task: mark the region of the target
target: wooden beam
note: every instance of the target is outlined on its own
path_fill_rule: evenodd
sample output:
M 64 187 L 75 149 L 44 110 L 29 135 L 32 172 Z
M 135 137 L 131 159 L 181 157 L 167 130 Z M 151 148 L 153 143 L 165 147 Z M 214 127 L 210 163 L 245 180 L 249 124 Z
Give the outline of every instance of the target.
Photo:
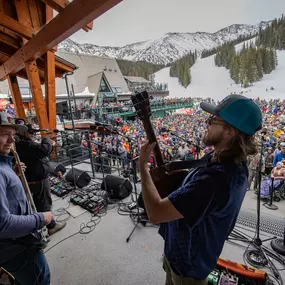
M 17 76 L 18 78 L 22 78 L 26 80 L 28 80 L 27 74 L 25 69 L 24 69 L 20 71 L 14 76 Z M 44 72 L 41 70 L 39 70 L 40 82 L 41 85 L 45 84 L 44 76 Z
M 6 0 L 0 0 L 0 12 L 3 12 L 4 14 L 4 1 Z
M 56 129 L 56 99 L 55 78 L 55 56 L 53 52 L 49 51 L 45 54 L 44 58 L 45 60 L 45 95 L 47 114 L 49 122 L 49 129 L 52 130 Z
M 0 13 L 0 25 L 1 25 L 11 30 L 17 34 L 21 36 L 26 39 L 31 39 L 35 33 L 35 31 L 31 28 L 29 28 L 23 24 L 21 24 L 17 21 L 13 19 L 1 12 Z
M 43 2 L 47 5 L 53 9 L 58 12 L 61 12 L 69 3 L 67 4 L 65 0 L 42 0 L 42 2 Z
M 45 20 L 46 24 L 52 20 L 53 18 L 53 10 L 50 6 L 46 5 L 45 14 Z
M 4 42 L 1 42 L 1 53 L 6 55 L 10 57 L 15 53 L 17 52 L 18 48 L 15 48 Z
M 4 33 L 0 32 L 0 42 L 5 43 L 13 48 L 18 49 L 21 47 L 19 41 L 18 41 L 14 38 Z
M 10 73 L 16 73 L 25 67 L 25 62 L 32 60 L 35 60 L 67 38 L 84 26 L 107 11 L 114 6 L 121 2 L 123 0 L 98 0 L 94 2 L 94 0 L 74 0 L 60 13 L 45 26 L 28 42 L 0 67 L 0 80 L 1 80 Z
M 93 21 L 89 23 L 88 22 L 87 27 L 90 31 L 91 30 L 93 29 L 93 24 L 94 22 Z
M 45 6 L 45 22 L 46 24 L 52 20 L 53 18 L 53 10 L 50 6 L 46 5 Z M 57 46 L 55 46 L 54 48 L 53 46 L 53 51 L 56 52 L 57 50 Z
M 55 63 L 56 73 L 56 77 L 62 77 L 64 73 L 69 72 L 73 72 L 74 70 L 74 69 L 68 66 L 63 64 L 62 62 L 58 61 L 56 57 L 55 58 Z M 37 60 L 37 65 L 40 70 L 45 70 L 45 62 L 43 58 L 42 57 L 38 59 Z
M 12 96 L 13 103 L 16 110 L 16 113 L 17 117 L 22 118 L 26 120 L 26 115 L 24 109 L 22 100 L 20 90 L 18 83 L 17 77 L 15 76 L 8 76 L 8 81 L 10 89 Z
M 18 18 L 19 23 L 27 27 L 32 27 L 32 23 L 31 16 L 29 8 L 28 0 L 14 0 L 15 5 Z
M 28 62 L 25 64 L 26 68 L 27 75 L 30 85 L 32 96 L 33 101 L 36 111 L 37 118 L 39 125 L 39 126 L 42 130 L 44 128 L 48 129 L 49 128 L 49 124 L 46 109 L 45 101 L 43 97 L 40 81 L 40 78 L 37 66 L 36 61 L 31 61 L 33 62 Z
M 38 31 L 44 23 L 42 23 L 40 18 L 39 11 L 39 3 L 42 4 L 40 1 L 36 0 L 29 0 L 28 3 L 30 14 L 32 25 L 35 31 Z
M 41 1 L 47 4 L 47 7 L 51 7 L 53 9 L 58 12 L 62 12 L 63 9 L 71 3 L 67 0 L 43 0 Z M 82 28 L 82 29 L 87 32 L 93 28 L 93 21 L 85 25 L 87 26 Z
M 21 37 L 17 34 L 11 30 L 7 28 L 2 25 L 0 25 L 0 32 L 1 32 L 15 39 L 16 40 L 20 41 L 19 42 L 21 41 Z

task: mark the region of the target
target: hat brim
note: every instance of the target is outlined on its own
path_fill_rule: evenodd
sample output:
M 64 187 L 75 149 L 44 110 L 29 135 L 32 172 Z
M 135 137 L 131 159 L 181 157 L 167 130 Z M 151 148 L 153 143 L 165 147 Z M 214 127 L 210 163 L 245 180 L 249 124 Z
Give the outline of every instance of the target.
M 0 126 L 4 126 L 8 127 L 13 128 L 15 129 L 17 133 L 23 133 L 23 132 L 28 130 L 28 128 L 24 125 L 8 124 L 1 124 Z
M 38 129 L 28 129 L 29 132 L 40 132 L 40 130 Z
M 218 115 L 217 109 L 216 106 L 205 102 L 201 102 L 200 105 L 201 108 L 206 112 L 214 115 Z

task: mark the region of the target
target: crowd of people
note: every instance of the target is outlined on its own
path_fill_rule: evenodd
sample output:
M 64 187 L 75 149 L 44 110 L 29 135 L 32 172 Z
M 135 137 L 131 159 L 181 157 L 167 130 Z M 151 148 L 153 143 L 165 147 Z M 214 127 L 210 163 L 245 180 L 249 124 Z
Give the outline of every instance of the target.
M 193 115 L 170 114 L 162 118 L 153 118 L 151 119 L 163 157 L 165 161 L 198 159 L 213 149 L 202 145 L 201 139 L 207 124 L 208 115 L 199 108 L 194 109 Z M 256 99 L 255 101 L 259 106 L 263 114 L 263 128 L 257 135 L 257 139 L 263 142 L 262 159 L 262 174 L 277 177 L 276 169 L 281 167 L 282 171 L 284 170 L 284 181 L 285 179 L 285 101 L 275 100 L 268 101 Z M 117 157 L 119 161 L 123 161 L 123 167 L 130 167 L 128 161 L 133 157 L 139 156 L 139 151 L 141 144 L 146 138 L 145 132 L 142 122 L 137 119 L 133 121 L 122 121 L 120 118 L 117 129 L 123 136 L 119 135 L 111 135 L 105 134 L 104 137 L 95 132 L 92 138 L 94 149 L 94 153 L 100 149 L 113 157 Z M 248 158 L 249 172 L 249 189 L 258 189 L 258 173 L 261 149 L 257 155 Z M 148 164 L 153 165 L 154 159 L 152 155 Z M 280 178 L 280 171 L 277 176 Z M 268 194 L 269 190 L 264 191 Z

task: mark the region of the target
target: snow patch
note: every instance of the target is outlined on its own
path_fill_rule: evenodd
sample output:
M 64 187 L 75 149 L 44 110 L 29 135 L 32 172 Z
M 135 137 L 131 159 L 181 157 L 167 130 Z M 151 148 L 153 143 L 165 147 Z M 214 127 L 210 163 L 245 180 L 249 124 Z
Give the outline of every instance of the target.
M 277 51 L 278 61 L 278 67 L 270 74 L 266 74 L 261 81 L 254 83 L 254 85 L 247 88 L 244 88 L 234 82 L 230 77 L 229 71 L 225 68 L 215 66 L 214 59 L 214 55 L 203 59 L 198 59 L 191 69 L 192 82 L 186 89 L 180 85 L 177 78 L 173 78 L 169 76 L 169 67 L 161 70 L 155 73 L 155 77 L 154 79 L 156 83 L 167 83 L 171 97 L 198 97 L 205 98 L 210 97 L 214 99 L 219 100 L 232 93 L 240 94 L 241 92 L 250 98 L 259 98 L 268 100 L 273 99 L 285 99 L 285 86 L 284 82 L 285 68 L 285 51 Z M 270 90 L 272 86 L 275 90 Z

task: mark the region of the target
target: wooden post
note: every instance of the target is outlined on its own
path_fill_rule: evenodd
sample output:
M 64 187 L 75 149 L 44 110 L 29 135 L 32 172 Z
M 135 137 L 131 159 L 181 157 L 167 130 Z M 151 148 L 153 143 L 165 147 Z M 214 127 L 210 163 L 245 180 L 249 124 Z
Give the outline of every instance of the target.
M 45 61 L 45 95 L 47 114 L 49 122 L 49 129 L 52 130 L 56 129 L 56 99 L 55 78 L 55 56 L 53 52 L 50 51 L 46 53 L 44 57 Z
M 40 81 L 40 78 L 37 66 L 36 61 L 31 61 L 33 62 L 27 62 L 25 63 L 27 75 L 30 84 L 30 88 L 32 93 L 32 97 L 36 112 L 38 122 L 41 129 L 49 129 L 49 125 L 47 113 L 46 108 L 45 101 L 43 97 Z
M 49 51 L 44 55 L 45 77 L 45 94 L 47 113 L 51 132 L 52 131 L 57 128 L 56 127 L 56 95 L 55 74 L 55 57 L 54 52 L 50 51 Z M 53 9 L 47 5 L 46 4 L 45 13 L 45 20 L 46 24 L 53 19 Z
M 18 77 L 9 75 L 8 78 L 9 85 L 12 96 L 13 103 L 16 110 L 16 113 L 17 117 L 22 118 L 26 120 L 26 115 L 24 109 L 20 91 L 17 78 Z

